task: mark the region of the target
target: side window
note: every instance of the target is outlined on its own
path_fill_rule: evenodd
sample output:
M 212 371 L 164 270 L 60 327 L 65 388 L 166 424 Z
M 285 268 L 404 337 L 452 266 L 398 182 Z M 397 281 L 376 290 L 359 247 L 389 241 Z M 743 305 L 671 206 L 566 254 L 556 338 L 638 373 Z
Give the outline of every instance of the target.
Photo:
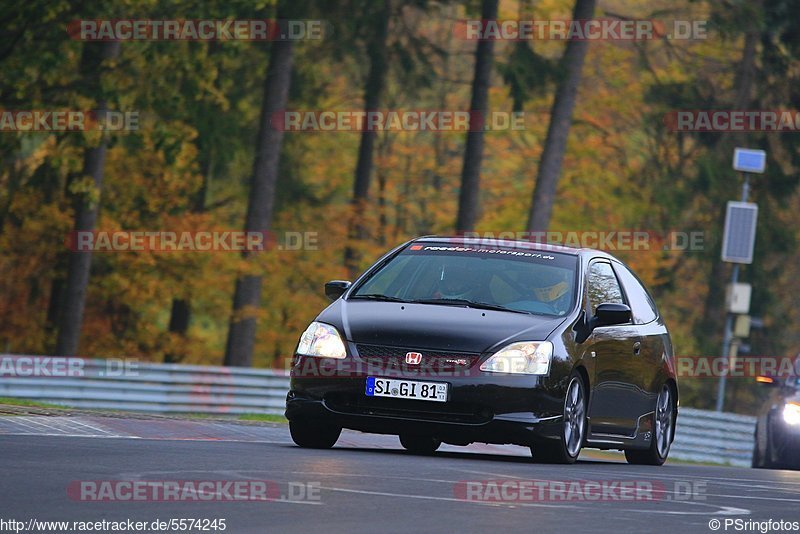
M 610 264 L 603 262 L 595 262 L 590 266 L 587 285 L 588 295 L 592 314 L 595 313 L 597 305 L 603 303 L 615 303 L 624 304 L 622 293 L 619 284 Z
M 636 276 L 627 267 L 615 263 L 614 268 L 622 283 L 628 300 L 632 310 L 633 322 L 636 324 L 645 324 L 655 320 L 658 313 L 655 304 L 645 288 Z

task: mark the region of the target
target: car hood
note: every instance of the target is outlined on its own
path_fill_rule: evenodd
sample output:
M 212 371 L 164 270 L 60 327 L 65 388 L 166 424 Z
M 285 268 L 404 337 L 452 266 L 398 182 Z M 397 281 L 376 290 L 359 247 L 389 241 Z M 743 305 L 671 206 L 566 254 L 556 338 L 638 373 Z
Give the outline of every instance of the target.
M 552 317 L 443 305 L 344 300 L 338 299 L 319 316 L 317 320 L 337 326 L 349 342 L 459 352 L 484 352 L 497 349 L 510 342 L 524 340 L 545 340 L 564 321 L 565 317 Z

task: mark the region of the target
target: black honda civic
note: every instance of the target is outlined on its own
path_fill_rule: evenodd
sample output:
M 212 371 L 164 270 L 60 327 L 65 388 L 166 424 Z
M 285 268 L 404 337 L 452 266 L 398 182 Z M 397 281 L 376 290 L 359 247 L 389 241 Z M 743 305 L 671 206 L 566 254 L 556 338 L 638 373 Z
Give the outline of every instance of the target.
M 429 236 L 415 239 L 388 252 L 354 282 L 328 281 L 324 291 L 333 302 L 317 316 L 302 335 L 292 361 L 291 383 L 285 408 L 293 441 L 301 447 L 332 448 L 344 427 L 364 432 L 398 435 L 403 447 L 414 454 L 431 454 L 443 443 L 462 445 L 478 442 L 528 446 L 536 462 L 573 463 L 583 447 L 623 450 L 629 463 L 660 465 L 666 460 L 674 435 L 679 397 L 670 335 L 651 296 L 632 270 L 606 252 L 529 242 Z

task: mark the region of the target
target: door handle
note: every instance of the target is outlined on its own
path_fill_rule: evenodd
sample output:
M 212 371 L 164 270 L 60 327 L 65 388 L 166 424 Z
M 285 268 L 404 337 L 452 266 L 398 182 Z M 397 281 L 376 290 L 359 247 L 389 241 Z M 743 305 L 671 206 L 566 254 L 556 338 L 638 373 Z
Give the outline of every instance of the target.
M 633 348 L 633 353 L 636 357 L 637 356 L 640 354 L 641 348 L 641 343 L 637 341 L 637 342 L 634 343 Z

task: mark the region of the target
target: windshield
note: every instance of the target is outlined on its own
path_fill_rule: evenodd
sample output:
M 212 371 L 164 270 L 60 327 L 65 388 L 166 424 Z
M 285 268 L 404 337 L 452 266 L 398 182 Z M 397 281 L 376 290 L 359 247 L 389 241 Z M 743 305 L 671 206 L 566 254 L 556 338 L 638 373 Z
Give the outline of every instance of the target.
M 577 257 L 566 254 L 519 249 L 459 246 L 416 243 L 406 248 L 359 286 L 349 298 L 356 298 L 464 305 L 474 304 L 520 312 L 559 316 L 563 316 L 571 310 L 574 304 Z

